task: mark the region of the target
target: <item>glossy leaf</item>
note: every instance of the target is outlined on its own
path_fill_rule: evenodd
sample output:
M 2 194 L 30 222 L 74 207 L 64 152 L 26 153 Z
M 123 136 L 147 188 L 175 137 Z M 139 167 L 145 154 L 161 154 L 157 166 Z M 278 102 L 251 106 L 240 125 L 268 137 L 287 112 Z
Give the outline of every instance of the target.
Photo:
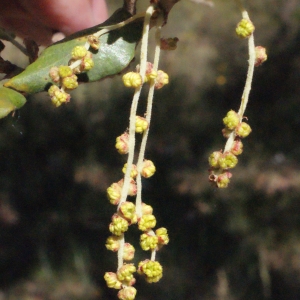
M 71 57 L 71 52 L 74 47 L 78 45 L 84 45 L 88 35 L 95 33 L 106 26 L 118 23 L 130 17 L 129 13 L 121 9 L 114 13 L 107 21 L 100 25 L 81 31 L 47 48 L 36 61 L 27 67 L 23 72 L 6 82 L 4 86 L 23 92 L 27 94 L 31 94 L 46 90 L 53 84 L 49 76 L 49 69 L 54 66 L 67 65 Z M 99 50 L 93 52 L 93 58 L 95 65 L 91 70 L 79 75 L 79 81 L 84 82 L 89 82 L 97 80 L 120 73 L 131 61 L 134 57 L 135 53 L 136 43 L 140 40 L 142 31 L 142 20 L 128 24 L 122 28 L 106 33 L 100 37 L 100 46 Z
M 8 88 L 2 87 L 0 87 L 0 118 L 2 118 L 6 116 L 11 112 L 23 106 L 26 102 L 26 98 L 21 94 L 20 93 Z

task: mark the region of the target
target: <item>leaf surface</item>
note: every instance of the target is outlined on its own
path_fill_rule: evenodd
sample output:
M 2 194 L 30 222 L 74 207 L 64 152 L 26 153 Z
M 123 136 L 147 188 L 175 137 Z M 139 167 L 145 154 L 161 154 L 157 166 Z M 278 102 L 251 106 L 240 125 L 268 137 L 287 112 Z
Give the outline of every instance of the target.
M 78 45 L 84 45 L 87 40 L 87 36 L 98 31 L 106 26 L 118 23 L 129 18 L 131 15 L 122 8 L 113 14 L 107 21 L 99 25 L 79 32 L 45 49 L 39 58 L 35 62 L 31 64 L 20 74 L 12 78 L 3 85 L 5 86 L 27 94 L 31 94 L 47 90 L 53 83 L 49 75 L 50 68 L 54 66 L 67 65 L 71 57 L 71 52 L 74 47 Z M 93 58 L 95 65 L 90 71 L 79 75 L 79 82 L 90 82 L 100 80 L 100 79 L 120 73 L 125 68 L 126 68 L 134 57 L 136 45 L 141 38 L 142 30 L 142 20 L 131 23 L 119 29 L 111 31 L 105 34 L 100 37 L 100 46 L 99 50 L 93 52 Z

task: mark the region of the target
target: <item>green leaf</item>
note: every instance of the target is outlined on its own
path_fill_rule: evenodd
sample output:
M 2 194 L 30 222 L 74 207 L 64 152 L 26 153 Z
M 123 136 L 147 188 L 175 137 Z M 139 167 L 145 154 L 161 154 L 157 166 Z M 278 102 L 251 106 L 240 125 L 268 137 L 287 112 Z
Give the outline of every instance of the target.
M 2 118 L 6 116 L 11 112 L 23 106 L 26 102 L 26 98 L 21 94 L 11 89 L 3 87 L 0 87 L 0 118 Z
M 79 32 L 45 49 L 39 58 L 21 73 L 11 79 L 3 85 L 28 94 L 31 94 L 46 90 L 53 84 L 49 76 L 49 69 L 54 66 L 67 65 L 71 57 L 71 52 L 74 47 L 78 45 L 84 45 L 88 35 L 95 33 L 106 26 L 118 23 L 129 18 L 131 15 L 122 9 L 120 9 L 113 14 L 107 21 L 102 24 Z M 126 68 L 134 57 L 135 53 L 136 43 L 140 40 L 142 32 L 142 20 L 128 24 L 121 29 L 114 30 L 100 37 L 100 46 L 99 50 L 93 52 L 93 58 L 95 65 L 90 71 L 79 75 L 79 82 L 87 82 L 96 81 L 100 79 L 120 73 L 125 68 Z

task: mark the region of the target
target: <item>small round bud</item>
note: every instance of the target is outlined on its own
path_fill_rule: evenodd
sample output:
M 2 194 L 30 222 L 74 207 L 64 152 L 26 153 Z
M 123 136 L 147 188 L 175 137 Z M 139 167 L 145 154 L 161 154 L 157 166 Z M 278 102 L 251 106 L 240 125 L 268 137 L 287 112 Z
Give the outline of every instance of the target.
M 118 183 L 114 183 L 109 187 L 107 189 L 107 195 L 109 200 L 111 204 L 116 205 L 118 205 L 120 201 L 121 196 L 122 186 Z
M 145 215 L 152 215 L 153 213 L 153 208 L 151 206 L 144 203 L 142 203 L 142 214 Z
M 160 43 L 160 49 L 163 50 L 175 50 L 177 48 L 177 44 L 179 40 L 177 37 L 173 37 L 175 38 L 161 38 Z
M 91 48 L 95 50 L 98 50 L 100 46 L 100 43 L 99 38 L 93 35 L 89 35 L 88 37 L 88 41 L 90 45 Z
M 219 164 L 220 168 L 224 169 L 233 168 L 237 165 L 238 161 L 237 157 L 232 153 L 230 152 L 225 152 L 219 159 Z
M 58 83 L 60 80 L 59 70 L 58 67 L 52 67 L 49 72 L 49 75 L 52 81 L 56 83 Z
M 112 218 L 112 221 L 109 226 L 109 231 L 113 234 L 117 236 L 119 236 L 123 234 L 124 232 L 128 230 L 128 225 L 129 227 L 128 221 L 123 218 L 120 216 L 116 214 L 114 214 Z
M 142 117 L 138 116 L 136 116 L 136 130 L 135 128 L 136 133 L 143 133 L 147 128 L 148 130 L 148 123 L 146 119 Z
M 231 151 L 234 155 L 240 155 L 243 151 L 243 145 L 241 141 L 241 140 L 238 139 L 234 141 L 232 146 Z
M 256 46 L 255 49 L 256 54 L 255 67 L 257 67 L 261 65 L 261 64 L 267 60 L 267 57 L 266 48 L 265 48 L 261 46 Z
M 77 88 L 78 86 L 77 76 L 74 74 L 72 74 L 72 75 L 68 77 L 64 77 L 62 80 L 62 85 L 67 89 L 71 90 Z
M 53 85 L 49 88 L 48 93 L 50 95 L 52 103 L 57 107 L 58 107 L 63 103 L 69 102 L 70 100 L 70 95 L 55 85 Z
M 124 74 L 122 78 L 123 82 L 126 87 L 131 87 L 136 88 L 141 86 L 142 84 L 142 78 L 140 74 L 136 72 L 131 72 Z
M 125 287 L 118 292 L 118 298 L 121 300 L 134 300 L 136 295 L 137 291 L 134 287 L 130 286 L 129 287 Z
M 136 267 L 132 264 L 125 264 L 120 268 L 119 268 L 117 272 L 117 276 L 118 280 L 123 281 L 130 282 L 133 278 L 133 273 L 136 272 Z
M 123 217 L 131 223 L 135 223 L 137 222 L 137 218 L 135 209 L 135 205 L 131 202 L 127 201 L 124 201 L 120 206 L 119 210 Z
M 236 28 L 236 34 L 241 38 L 247 38 L 254 32 L 255 28 L 253 24 L 250 20 L 246 19 L 242 19 L 238 24 Z
M 141 174 L 143 177 L 148 178 L 152 176 L 155 172 L 156 170 L 155 166 L 151 160 L 144 160 L 142 169 Z
M 88 50 L 83 46 L 76 46 L 72 49 L 71 56 L 72 54 L 72 59 L 76 60 L 81 59 L 85 56 L 87 55 Z
M 129 184 L 128 195 L 131 196 L 135 196 L 137 193 L 137 186 L 135 181 L 133 180 L 135 179 L 131 179 Z M 123 187 L 124 181 L 123 179 L 119 181 L 118 184 L 122 187 Z
M 154 215 L 142 215 L 142 216 L 138 222 L 138 226 L 139 230 L 143 231 L 147 231 L 155 227 L 156 225 L 156 219 Z
M 252 130 L 250 126 L 248 126 L 250 125 L 244 122 L 242 122 L 236 127 L 235 131 L 236 135 L 242 138 L 244 138 L 248 136 L 251 132 Z
M 236 127 L 240 122 L 240 116 L 235 111 L 231 110 L 227 113 L 226 117 L 223 118 L 223 122 L 227 129 L 232 130 L 236 128 Z
M 115 146 L 119 153 L 122 154 L 127 154 L 129 149 L 129 144 L 128 146 L 129 140 L 129 134 L 126 132 L 120 136 L 116 138 L 116 142 Z
M 132 164 L 130 175 L 131 178 L 136 178 L 138 173 L 137 170 L 137 168 L 135 164 Z M 122 171 L 125 175 L 127 168 L 127 162 L 122 169 Z
M 153 282 L 157 282 L 162 278 L 163 270 L 163 269 L 159 262 L 155 261 L 147 260 L 143 260 L 145 261 L 141 261 L 138 266 L 138 273 L 146 275 L 146 278 L 147 282 L 151 283 Z
M 82 60 L 80 67 L 81 71 L 87 71 L 91 70 L 94 66 L 94 62 L 92 58 L 88 56 L 85 56 Z
M 168 74 L 161 70 L 158 70 L 157 72 L 157 76 L 155 80 L 155 88 L 158 89 L 162 88 L 165 85 L 169 83 L 169 78 Z
M 111 288 L 117 289 L 121 289 L 122 285 L 122 284 L 117 278 L 117 277 L 116 273 L 110 272 L 106 272 L 104 276 L 104 278 L 108 287 Z
M 62 78 L 68 77 L 72 75 L 73 73 L 72 69 L 68 66 L 60 66 L 58 70 L 59 76 Z
M 124 260 L 129 261 L 133 259 L 134 257 L 135 252 L 135 248 L 129 243 L 125 243 L 124 245 L 124 249 L 123 258 Z
M 230 181 L 230 179 L 232 176 L 232 174 L 228 172 L 224 172 L 226 173 L 220 174 L 217 178 L 216 183 L 218 188 L 227 188 L 228 185 Z
M 208 162 L 209 160 L 209 165 L 214 168 L 218 168 L 220 167 L 219 162 L 220 157 L 222 157 L 223 153 L 220 151 L 216 151 L 212 153 L 209 157 Z
M 140 237 L 140 243 L 141 247 L 144 251 L 153 250 L 157 247 L 158 242 L 158 238 L 157 236 L 152 234 L 152 235 L 148 233 L 143 233 Z
M 160 228 L 159 228 L 155 231 L 156 235 L 158 238 L 158 243 L 162 245 L 167 245 L 169 242 L 169 238 L 168 233 L 166 228 L 162 227 Z
M 108 250 L 115 252 L 119 250 L 120 244 L 120 238 L 116 236 L 109 236 L 106 241 L 106 244 L 105 245 Z

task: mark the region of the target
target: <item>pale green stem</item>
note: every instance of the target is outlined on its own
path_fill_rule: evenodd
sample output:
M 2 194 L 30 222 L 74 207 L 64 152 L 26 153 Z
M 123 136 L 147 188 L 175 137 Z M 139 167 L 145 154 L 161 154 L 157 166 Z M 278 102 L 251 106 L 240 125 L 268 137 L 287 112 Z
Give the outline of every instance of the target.
M 248 39 L 248 51 L 249 53 L 248 68 L 246 80 L 242 96 L 241 103 L 238 113 L 241 118 L 242 118 L 246 109 L 251 89 L 254 71 L 256 55 L 255 50 L 254 38 L 253 33 L 252 33 Z M 230 135 L 226 143 L 224 150 L 224 152 L 229 151 L 231 150 L 234 140 L 236 136 L 234 130 Z M 244 19 L 250 20 L 250 19 L 248 14 L 246 10 L 242 11 L 242 15 Z
M 129 133 L 129 149 L 127 163 L 127 168 L 124 177 L 124 181 L 121 196 L 120 202 L 118 206 L 118 209 L 123 202 L 125 202 L 127 197 L 131 179 L 130 175 L 132 167 L 134 157 L 135 149 L 135 132 L 136 112 L 139 98 L 141 93 L 142 85 L 134 90 L 135 91 L 132 102 L 130 114 Z M 141 46 L 140 69 L 140 73 L 143 79 L 145 72 L 146 68 L 147 56 L 148 40 L 150 24 L 150 20 L 152 15 L 154 11 L 154 7 L 152 5 L 148 7 L 144 20 L 143 33 Z M 118 251 L 118 270 L 123 264 L 124 240 L 124 234 L 120 242 L 120 247 Z

